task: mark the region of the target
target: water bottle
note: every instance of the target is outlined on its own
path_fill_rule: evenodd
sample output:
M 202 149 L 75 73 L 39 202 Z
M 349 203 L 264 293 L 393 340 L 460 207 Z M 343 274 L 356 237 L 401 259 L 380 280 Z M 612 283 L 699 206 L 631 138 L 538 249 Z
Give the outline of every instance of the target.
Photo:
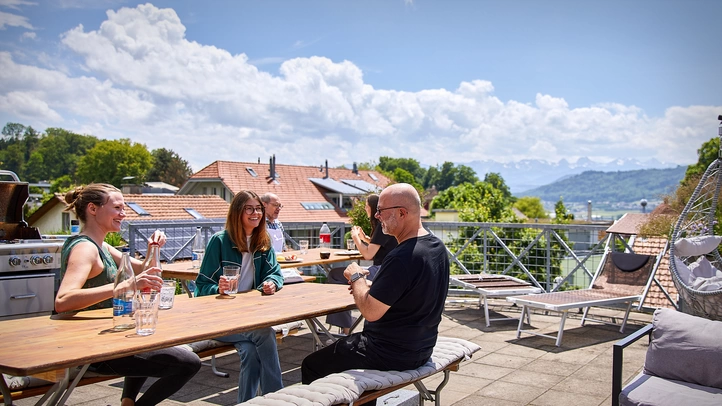
M 326 222 L 323 222 L 319 233 L 320 247 L 321 248 L 325 248 L 330 249 L 331 247 L 331 235 L 330 230 Z
M 145 259 L 143 263 L 143 271 L 144 271 L 150 268 L 156 268 L 161 269 L 160 254 L 160 245 L 154 241 L 150 245 Z
M 205 250 L 205 244 L 203 243 L 202 236 L 201 227 L 196 227 L 196 233 L 193 244 L 192 251 L 193 268 L 199 268 L 202 263 Z
M 71 235 L 78 235 L 80 231 L 80 225 L 79 220 L 71 220 Z
M 122 249 L 122 255 L 121 262 L 115 277 L 113 292 L 113 330 L 118 331 L 135 328 L 135 323 L 133 317 L 133 303 L 136 292 L 135 276 L 133 271 L 129 253 L 129 248 L 126 247 Z

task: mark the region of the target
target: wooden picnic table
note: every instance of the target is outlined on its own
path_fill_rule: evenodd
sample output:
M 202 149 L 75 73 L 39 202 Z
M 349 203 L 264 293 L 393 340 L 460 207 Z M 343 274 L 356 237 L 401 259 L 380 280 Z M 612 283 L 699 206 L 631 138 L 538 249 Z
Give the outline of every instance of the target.
M 66 369 L 65 381 L 54 387 L 54 396 L 60 395 L 68 386 L 69 369 L 74 367 L 149 351 L 305 319 L 309 325 L 317 325 L 315 318 L 335 312 L 356 309 L 353 299 L 344 285 L 301 283 L 287 286 L 273 295 L 263 295 L 255 290 L 230 296 L 206 296 L 194 298 L 176 297 L 173 308 L 160 311 L 156 332 L 149 336 L 137 336 L 134 329 L 120 332 L 112 332 L 112 309 L 91 310 L 70 315 L 43 316 L 0 321 L 0 372 L 18 376 L 26 376 L 61 369 Z

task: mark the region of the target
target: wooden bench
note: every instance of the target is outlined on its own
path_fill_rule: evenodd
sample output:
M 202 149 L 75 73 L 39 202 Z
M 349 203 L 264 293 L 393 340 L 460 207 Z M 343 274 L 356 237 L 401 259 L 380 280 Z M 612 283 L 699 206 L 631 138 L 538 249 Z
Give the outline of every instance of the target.
M 243 404 L 254 405 L 277 405 L 300 404 L 311 402 L 315 405 L 329 406 L 334 405 L 357 405 L 369 402 L 413 383 L 419 392 L 420 404 L 425 400 L 433 401 L 438 406 L 440 405 L 440 393 L 448 382 L 450 372 L 459 370 L 461 362 L 470 358 L 472 354 L 480 349 L 478 345 L 462 339 L 439 337 L 433 353 L 429 361 L 417 369 L 404 371 L 350 370 L 320 378 L 308 385 L 296 385 L 287 387 L 275 392 L 251 399 Z M 441 383 L 433 390 L 427 389 L 421 380 L 442 372 L 444 377 Z
M 46 394 L 51 387 L 64 378 L 65 370 L 63 369 L 34 375 L 31 377 L 22 377 L 27 378 L 29 386 L 14 390 L 10 387 L 11 399 L 18 400 L 30 397 L 40 396 Z M 201 358 L 211 357 L 211 364 L 203 363 L 206 366 L 210 366 L 215 374 L 222 377 L 229 377 L 228 373 L 218 371 L 215 366 L 215 356 L 224 353 L 231 351 L 236 351 L 234 345 L 230 343 L 224 343 L 214 340 L 205 340 L 185 345 L 187 349 L 194 352 Z M 276 340 L 280 343 L 284 337 L 298 333 L 302 327 L 302 322 L 273 326 L 276 330 Z M 98 375 L 87 372 L 75 386 L 84 386 L 118 378 L 121 376 L 109 375 Z M 4 397 L 0 392 L 0 401 L 6 404 Z M 75 374 L 71 374 L 70 382 L 75 378 Z

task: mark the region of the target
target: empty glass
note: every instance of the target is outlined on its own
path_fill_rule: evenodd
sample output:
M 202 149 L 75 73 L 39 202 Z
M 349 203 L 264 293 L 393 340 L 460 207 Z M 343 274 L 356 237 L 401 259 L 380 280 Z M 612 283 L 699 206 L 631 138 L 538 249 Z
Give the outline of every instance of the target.
M 356 249 L 355 243 L 353 239 L 347 239 L 346 244 L 347 250 L 350 251 L 355 251 Z
M 160 293 L 156 290 L 150 290 L 152 291 L 140 292 L 135 297 L 134 315 L 136 327 L 136 335 L 145 336 L 154 334 L 157 324 Z
M 174 299 L 176 288 L 176 280 L 163 280 L 163 283 L 160 294 L 160 300 L 159 309 L 169 309 L 173 307 Z
M 229 282 L 229 288 L 221 292 L 222 294 L 229 295 L 237 293 L 238 285 L 238 281 L 240 270 L 240 266 L 231 265 L 227 265 L 223 267 L 223 274 L 224 275 L 220 276 Z
M 308 251 L 309 245 L 309 241 L 307 240 L 299 240 L 300 252 L 302 254 L 306 254 Z

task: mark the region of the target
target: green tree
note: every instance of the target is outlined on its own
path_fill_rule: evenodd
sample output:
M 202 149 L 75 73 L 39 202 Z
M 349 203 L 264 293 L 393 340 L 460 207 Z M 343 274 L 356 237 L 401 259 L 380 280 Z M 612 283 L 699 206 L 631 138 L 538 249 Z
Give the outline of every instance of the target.
M 545 211 L 542 203 L 539 197 L 525 196 L 518 199 L 512 206 L 516 208 L 529 218 L 546 218 L 548 217 Z
M 26 172 L 27 164 L 33 150 L 37 145 L 40 135 L 31 127 L 16 123 L 7 123 L 2 130 L 2 139 L 0 143 L 0 163 L 4 169 L 15 172 L 21 179 L 25 180 L 27 176 Z
M 720 144 L 720 139 L 717 136 L 702 144 L 701 148 L 697 150 L 698 156 L 698 160 L 695 164 L 688 166 L 682 183 L 686 183 L 691 179 L 698 179 L 706 170 L 709 165 L 719 156 Z
M 40 139 L 37 147 L 31 156 L 28 165 L 37 180 L 42 180 L 55 179 L 65 175 L 74 175 L 79 159 L 87 153 L 98 141 L 97 137 L 86 135 L 81 135 L 59 128 L 47 128 L 44 137 Z
M 432 187 L 435 187 L 438 181 L 440 173 L 437 167 L 430 167 L 426 172 L 422 181 L 422 184 L 425 189 L 428 189 Z
M 436 187 L 438 191 L 443 191 L 453 186 L 455 182 L 457 169 L 452 162 L 446 161 L 442 165 L 439 171 L 439 175 L 436 183 Z
M 104 140 L 99 142 L 79 160 L 76 175 L 79 182 L 85 184 L 95 182 L 110 183 L 117 187 L 121 186 L 123 177 L 134 176 L 136 182 L 145 180 L 146 173 L 152 168 L 153 157 L 144 144 L 132 143 L 128 138 L 119 140 Z
M 187 161 L 183 159 L 175 152 L 164 148 L 152 150 L 153 162 L 153 166 L 147 175 L 147 179 L 151 181 L 158 180 L 179 187 L 192 175 L 192 170 Z
M 357 165 L 358 170 L 366 170 L 373 171 L 377 170 L 378 165 L 374 160 L 366 162 L 362 162 Z
M 451 187 L 441 192 L 432 200 L 431 209 L 454 209 L 459 212 L 459 216 L 462 221 L 481 222 L 511 222 L 515 221 L 509 206 L 506 203 L 500 191 L 494 188 L 491 184 L 479 181 L 473 184 L 467 183 Z
M 478 182 L 479 180 L 475 171 L 471 167 L 464 165 L 458 165 L 456 169 L 455 177 L 454 182 L 454 186 L 457 186 L 461 184 L 468 183 L 472 184 Z
M 559 199 L 555 204 L 555 216 L 554 223 L 559 224 L 567 224 L 571 222 L 574 218 L 573 214 L 568 214 L 565 205 L 564 206 L 562 195 Z
M 500 173 L 492 172 L 488 172 L 484 178 L 484 182 L 490 183 L 492 185 L 497 189 L 502 192 L 504 198 L 511 202 L 512 198 L 512 194 L 509 188 Z

